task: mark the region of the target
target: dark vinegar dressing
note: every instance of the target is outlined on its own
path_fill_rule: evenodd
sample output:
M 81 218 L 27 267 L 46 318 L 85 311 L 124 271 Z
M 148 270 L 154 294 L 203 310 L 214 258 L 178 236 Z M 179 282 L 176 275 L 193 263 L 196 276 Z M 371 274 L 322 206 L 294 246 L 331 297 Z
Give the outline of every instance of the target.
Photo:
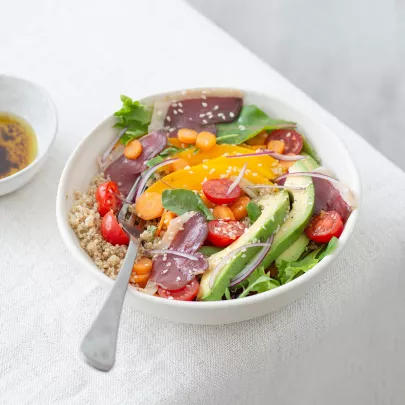
M 0 112 L 0 179 L 10 176 L 27 167 L 35 158 L 37 154 L 37 139 L 34 131 L 30 124 L 22 118 L 12 114 Z

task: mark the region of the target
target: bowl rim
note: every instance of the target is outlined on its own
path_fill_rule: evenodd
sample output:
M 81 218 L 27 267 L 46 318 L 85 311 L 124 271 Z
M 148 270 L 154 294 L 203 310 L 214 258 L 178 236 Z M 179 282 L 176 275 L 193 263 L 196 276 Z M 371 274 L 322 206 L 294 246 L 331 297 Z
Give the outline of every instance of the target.
M 57 109 L 55 104 L 49 93 L 45 89 L 45 88 L 32 81 L 20 77 L 4 74 L 0 74 L 0 78 L 4 78 L 19 81 L 34 87 L 41 93 L 43 94 L 49 103 L 55 120 L 55 125 L 52 131 L 51 135 L 51 139 L 41 155 L 38 154 L 32 162 L 24 168 L 15 173 L 0 180 L 0 185 L 12 181 L 17 178 L 23 175 L 34 168 L 39 165 L 46 156 L 49 150 L 52 146 L 56 138 L 57 133 L 59 124 L 58 123 L 58 118 Z M 8 113 L 2 110 L 1 113 Z M 35 135 L 38 139 L 38 136 L 35 132 Z
M 127 293 L 140 299 L 156 304 L 166 305 L 174 308 L 191 309 L 220 309 L 251 305 L 277 297 L 297 288 L 301 285 L 308 283 L 331 264 L 350 240 L 358 220 L 361 202 L 361 182 L 359 173 L 351 154 L 340 137 L 322 122 L 312 118 L 311 115 L 302 112 L 285 101 L 270 94 L 244 88 L 232 87 L 233 90 L 238 90 L 245 94 L 255 95 L 269 99 L 273 102 L 283 105 L 295 113 L 304 116 L 340 143 L 350 163 L 350 168 L 354 175 L 351 182 L 351 188 L 355 194 L 357 205 L 349 217 L 336 249 L 308 272 L 286 284 L 280 286 L 271 290 L 241 299 L 212 301 L 190 301 L 166 300 L 140 292 L 134 287 L 129 285 Z M 89 257 L 81 247 L 73 242 L 70 226 L 64 208 L 64 204 L 66 193 L 66 185 L 69 177 L 69 173 L 76 159 L 80 155 L 81 147 L 91 135 L 105 125 L 105 123 L 113 117 L 112 113 L 102 121 L 81 140 L 70 156 L 63 170 L 58 187 L 56 202 L 56 213 L 58 226 L 63 240 L 76 260 L 88 270 L 99 282 L 112 288 L 114 281 L 103 273 L 94 263 L 90 266 L 88 261 Z M 212 91 L 217 90 L 229 90 L 231 87 L 197 87 L 163 92 L 144 97 L 139 100 L 165 97 L 174 93 L 185 91 L 202 90 Z

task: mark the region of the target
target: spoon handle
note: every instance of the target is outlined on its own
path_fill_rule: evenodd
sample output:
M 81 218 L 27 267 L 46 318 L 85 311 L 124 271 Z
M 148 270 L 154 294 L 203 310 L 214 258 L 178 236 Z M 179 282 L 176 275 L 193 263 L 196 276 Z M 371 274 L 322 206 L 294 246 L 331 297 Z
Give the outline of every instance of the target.
M 131 236 L 129 246 L 124 261 L 108 297 L 94 322 L 82 342 L 80 349 L 87 363 L 91 366 L 101 371 L 108 371 L 113 367 L 115 360 L 117 338 L 119 322 L 125 296 L 134 261 L 137 255 L 139 244 L 139 239 Z

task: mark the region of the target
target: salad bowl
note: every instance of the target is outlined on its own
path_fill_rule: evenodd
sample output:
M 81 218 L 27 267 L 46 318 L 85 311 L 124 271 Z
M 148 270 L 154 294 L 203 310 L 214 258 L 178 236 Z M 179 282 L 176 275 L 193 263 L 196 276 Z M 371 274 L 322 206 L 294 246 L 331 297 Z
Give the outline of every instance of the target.
M 140 292 L 130 284 L 126 296 L 127 302 L 147 314 L 177 322 L 197 324 L 223 324 L 242 321 L 261 316 L 284 306 L 301 296 L 317 283 L 326 272 L 334 269 L 331 265 L 349 241 L 358 218 L 361 187 L 358 173 L 354 163 L 344 143 L 329 129 L 312 117 L 301 113 L 285 103 L 269 95 L 249 90 L 240 90 L 245 103 L 259 106 L 261 110 L 273 118 L 297 122 L 297 129 L 313 146 L 322 161 L 322 165 L 326 167 L 344 184 L 350 189 L 356 201 L 356 205 L 350 214 L 335 249 L 307 272 L 285 284 L 270 290 L 242 298 L 229 300 L 224 299 L 195 301 L 184 301 L 173 299 L 165 299 Z M 60 180 L 57 197 L 56 210 L 58 224 L 63 240 L 83 271 L 94 277 L 107 288 L 111 288 L 114 281 L 101 271 L 81 246 L 69 222 L 69 213 L 74 202 L 76 192 L 86 192 L 89 184 L 100 170 L 97 164 L 97 157 L 103 154 L 106 149 L 117 136 L 116 118 L 113 114 L 102 122 L 80 142 L 67 162 Z M 174 98 L 189 91 L 198 91 L 198 89 L 158 94 L 141 99 L 142 103 L 149 104 L 164 99 Z M 203 90 L 209 92 L 219 92 L 228 90 L 215 88 Z

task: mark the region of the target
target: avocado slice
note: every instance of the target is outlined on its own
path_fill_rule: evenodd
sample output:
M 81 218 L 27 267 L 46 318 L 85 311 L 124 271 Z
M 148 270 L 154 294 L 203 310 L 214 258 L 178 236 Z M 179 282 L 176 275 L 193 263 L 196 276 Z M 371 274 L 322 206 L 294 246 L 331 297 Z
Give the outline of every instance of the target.
M 314 186 L 311 177 L 288 177 L 284 185 L 295 186 L 306 186 L 305 190 L 291 190 L 292 201 L 292 208 L 287 219 L 276 234 L 270 251 L 261 264 L 265 269 L 290 246 L 294 243 L 303 232 L 305 228 L 312 216 L 315 200 Z M 298 161 L 290 168 L 289 172 L 302 172 L 309 171 L 304 163 L 302 161 Z M 311 159 L 309 156 L 307 159 Z
M 247 232 L 242 235 L 239 239 L 223 250 L 210 256 L 208 260 L 209 262 L 209 268 L 203 275 L 200 282 L 200 286 L 197 298 L 199 300 L 220 300 L 233 277 L 240 273 L 244 268 L 262 248 L 251 248 L 237 254 L 225 265 L 217 275 L 211 288 L 211 273 L 219 262 L 232 251 L 244 245 L 258 241 L 263 242 L 274 232 L 281 226 L 286 219 L 289 209 L 289 195 L 285 190 L 271 195 L 266 195 L 257 202 L 262 209 L 261 215 L 252 225 Z
M 309 239 L 304 232 L 303 234 L 299 236 L 297 240 L 282 253 L 275 261 L 276 267 L 279 267 L 280 263 L 284 260 L 290 262 L 298 260 L 304 251 L 305 251 L 308 244 L 310 240 Z

